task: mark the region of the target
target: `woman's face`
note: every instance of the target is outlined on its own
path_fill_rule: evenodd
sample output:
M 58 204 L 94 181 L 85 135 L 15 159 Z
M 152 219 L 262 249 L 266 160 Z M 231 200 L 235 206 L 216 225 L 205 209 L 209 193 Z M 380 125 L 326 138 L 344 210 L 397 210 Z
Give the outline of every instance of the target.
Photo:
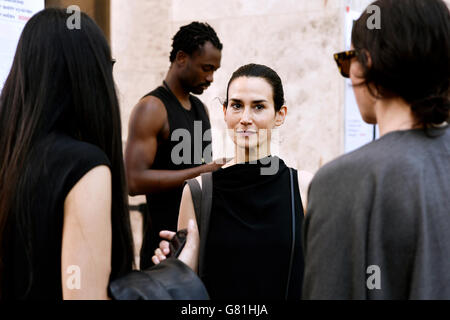
M 351 62 L 349 74 L 353 87 L 355 98 L 359 108 L 360 113 L 363 119 L 366 123 L 375 124 L 377 123 L 376 118 L 374 105 L 375 105 L 376 100 L 370 93 L 366 85 L 359 85 L 364 82 L 363 73 L 363 68 L 361 64 L 357 59 L 358 58 L 353 58 Z M 369 66 L 370 64 L 370 58 L 369 60 Z
M 284 121 L 287 109 L 284 105 L 279 112 L 275 112 L 273 94 L 273 90 L 271 86 L 265 79 L 256 77 L 240 77 L 233 80 L 229 86 L 228 97 L 228 105 L 223 108 L 225 121 L 227 125 L 228 131 L 233 141 L 237 147 L 248 149 L 258 149 L 263 151 L 270 150 L 271 130 L 275 127 L 281 125 Z

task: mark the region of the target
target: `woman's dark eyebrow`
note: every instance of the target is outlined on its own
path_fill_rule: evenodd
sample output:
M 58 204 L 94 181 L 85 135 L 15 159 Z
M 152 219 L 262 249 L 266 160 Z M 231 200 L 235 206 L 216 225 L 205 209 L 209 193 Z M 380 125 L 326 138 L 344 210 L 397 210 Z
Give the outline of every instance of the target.
M 268 101 L 266 100 L 255 100 L 251 102 L 253 103 L 251 104 L 258 103 L 263 103 Z M 242 100 L 234 98 L 231 98 L 230 101 L 237 102 L 243 103 L 242 102 Z

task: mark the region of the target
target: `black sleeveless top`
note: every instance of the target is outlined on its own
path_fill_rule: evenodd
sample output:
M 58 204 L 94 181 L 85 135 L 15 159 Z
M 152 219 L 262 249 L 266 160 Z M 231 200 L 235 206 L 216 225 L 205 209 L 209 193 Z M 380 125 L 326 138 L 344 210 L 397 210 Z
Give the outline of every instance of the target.
M 156 155 L 151 169 L 160 170 L 180 170 L 192 168 L 212 161 L 210 123 L 206 110 L 203 104 L 197 97 L 190 95 L 191 110 L 186 110 L 172 92 L 164 86 L 160 86 L 145 96 L 154 96 L 161 100 L 166 108 L 169 126 L 169 138 L 158 145 Z M 150 227 L 145 231 L 141 253 L 141 269 L 152 265 L 151 258 L 160 241 L 159 234 L 160 230 L 176 230 L 182 193 L 182 186 L 169 191 L 146 195 L 150 218 Z M 183 159 L 183 164 L 172 160 L 172 153 Z M 186 146 L 183 152 L 182 145 Z M 186 135 L 191 138 L 186 139 Z
M 37 187 L 31 191 L 34 197 L 29 206 L 31 210 L 29 225 L 31 229 L 31 233 L 25 236 L 18 227 L 16 214 L 9 225 L 10 231 L 8 235 L 5 264 L 5 274 L 3 288 L 3 298 L 9 300 L 25 299 L 50 300 L 62 300 L 62 294 L 61 255 L 64 214 L 64 202 L 69 192 L 80 179 L 94 167 L 102 165 L 111 166 L 108 158 L 102 150 L 91 144 L 79 141 L 62 134 L 53 134 L 37 143 L 33 157 L 37 157 L 42 166 L 27 166 L 24 170 L 33 170 L 37 173 L 34 182 Z M 26 253 L 25 238 L 31 236 L 32 250 L 33 254 L 29 257 Z
M 213 198 L 208 237 L 205 250 L 205 276 L 203 280 L 212 299 L 257 299 L 284 300 L 285 296 L 291 249 L 291 238 L 292 222 L 289 169 L 281 159 L 274 157 L 279 163 L 279 171 L 273 175 L 260 175 L 261 168 L 266 166 L 259 161 L 255 164 L 248 163 L 238 164 L 213 172 Z M 296 232 L 295 255 L 289 287 L 289 299 L 300 299 L 304 264 L 303 260 L 301 228 L 304 214 L 298 185 L 297 172 L 293 169 L 293 178 L 296 215 Z

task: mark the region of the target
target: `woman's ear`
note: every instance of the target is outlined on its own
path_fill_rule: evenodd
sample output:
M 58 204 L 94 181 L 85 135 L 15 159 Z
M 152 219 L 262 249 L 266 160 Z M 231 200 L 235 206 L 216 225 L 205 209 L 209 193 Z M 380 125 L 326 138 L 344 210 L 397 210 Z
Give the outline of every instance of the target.
M 276 112 L 275 119 L 275 125 L 278 126 L 282 125 L 284 122 L 285 118 L 287 114 L 287 106 L 283 105 L 280 109 L 280 110 Z
M 225 103 L 223 103 L 222 107 L 223 105 L 224 120 L 226 116 L 227 107 L 227 104 Z

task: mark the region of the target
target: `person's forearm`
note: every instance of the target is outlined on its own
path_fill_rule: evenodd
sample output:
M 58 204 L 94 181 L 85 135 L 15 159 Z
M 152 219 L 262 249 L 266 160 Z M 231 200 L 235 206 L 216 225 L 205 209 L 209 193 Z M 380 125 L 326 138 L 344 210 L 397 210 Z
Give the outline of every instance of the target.
M 129 177 L 129 194 L 132 196 L 154 193 L 163 192 L 183 185 L 184 181 L 198 176 L 202 173 L 209 172 L 214 170 L 217 168 L 212 164 L 207 164 L 188 169 L 180 170 L 153 170 L 151 169 L 133 173 Z

